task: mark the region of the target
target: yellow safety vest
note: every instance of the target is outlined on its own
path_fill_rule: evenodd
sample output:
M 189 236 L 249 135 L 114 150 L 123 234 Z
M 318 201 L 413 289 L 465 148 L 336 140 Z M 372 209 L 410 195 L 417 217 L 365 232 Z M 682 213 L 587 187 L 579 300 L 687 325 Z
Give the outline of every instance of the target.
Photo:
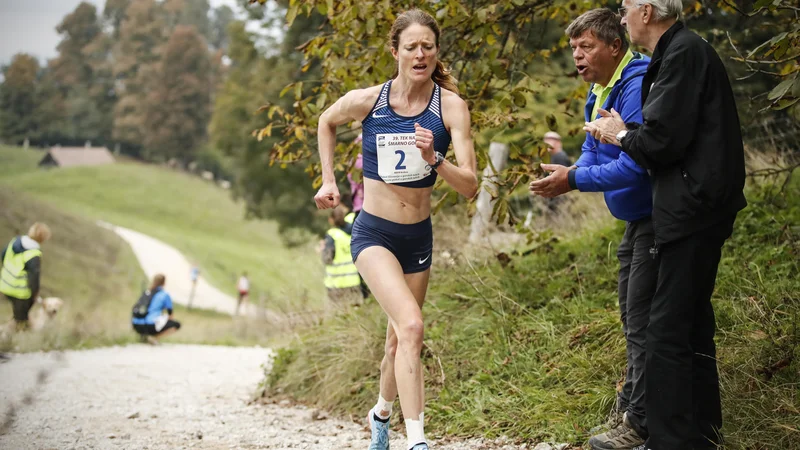
M 352 259 L 350 246 L 351 236 L 339 228 L 332 228 L 326 232 L 334 241 L 335 247 L 335 254 L 332 263 L 326 266 L 326 274 L 324 283 L 326 287 L 335 289 L 342 288 L 347 288 L 360 286 L 360 277 L 357 269 Z
M 41 249 L 27 249 L 20 253 L 14 253 L 13 249 L 13 244 L 17 239 L 13 239 L 9 244 L 3 262 L 2 272 L 0 275 L 0 292 L 10 297 L 18 299 L 31 299 L 32 293 L 28 284 L 28 274 L 25 268 L 25 264 L 33 258 L 42 255 Z
M 355 212 L 351 212 L 347 214 L 344 219 L 346 223 L 353 224 L 356 217 L 356 216 Z

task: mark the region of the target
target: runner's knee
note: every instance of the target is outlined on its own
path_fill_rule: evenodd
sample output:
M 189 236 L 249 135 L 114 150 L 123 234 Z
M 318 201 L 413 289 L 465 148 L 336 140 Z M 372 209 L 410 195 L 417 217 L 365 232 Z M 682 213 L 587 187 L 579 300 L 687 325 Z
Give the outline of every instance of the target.
M 410 351 L 417 352 L 421 351 L 424 333 L 424 325 L 421 318 L 415 318 L 413 319 L 407 320 L 400 325 L 400 329 L 398 330 L 399 340 L 399 346 L 403 348 L 406 351 Z

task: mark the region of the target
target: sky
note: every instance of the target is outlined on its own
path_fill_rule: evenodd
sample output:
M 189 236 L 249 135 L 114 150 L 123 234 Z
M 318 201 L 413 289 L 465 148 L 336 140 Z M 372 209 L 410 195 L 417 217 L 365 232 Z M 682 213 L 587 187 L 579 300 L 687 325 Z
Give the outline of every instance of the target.
M 82 0 L 0 0 L 0 65 L 8 64 L 16 53 L 25 52 L 38 58 L 43 65 L 46 60 L 57 56 L 56 48 L 61 39 L 55 29 L 65 16 L 72 11 L 80 4 Z M 235 11 L 239 11 L 236 0 L 209 0 L 212 8 L 227 4 Z M 83 0 L 96 5 L 101 14 L 106 0 Z

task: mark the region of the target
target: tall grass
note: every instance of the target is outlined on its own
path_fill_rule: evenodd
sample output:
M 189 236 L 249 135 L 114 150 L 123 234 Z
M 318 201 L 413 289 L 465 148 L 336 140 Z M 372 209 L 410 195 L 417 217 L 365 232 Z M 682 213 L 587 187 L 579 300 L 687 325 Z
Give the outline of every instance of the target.
M 615 255 L 623 230 L 623 223 L 593 223 L 571 238 L 541 232 L 528 247 L 532 251 L 513 253 L 501 264 L 493 254 L 459 252 L 452 263 L 441 257 L 435 263 L 428 302 L 423 311 L 427 322 L 423 355 L 430 429 L 433 435 L 507 435 L 524 442 L 553 441 L 582 444 L 611 407 L 624 373 L 625 357 L 616 293 L 618 264 Z M 729 449 L 800 449 L 800 374 L 798 316 L 800 310 L 798 258 L 800 251 L 800 181 L 771 180 L 752 182 L 746 193 L 750 204 L 738 217 L 733 236 L 725 246 L 713 300 L 717 312 L 719 359 L 725 419 L 724 431 Z M 363 415 L 378 395 L 378 366 L 383 354 L 384 314 L 372 302 L 365 307 L 325 321 L 319 328 L 299 336 L 290 347 L 282 351 L 263 387 L 269 395 L 286 395 L 344 414 Z M 444 241 L 457 248 L 457 241 L 449 235 Z M 449 223 L 438 219 L 437 226 Z

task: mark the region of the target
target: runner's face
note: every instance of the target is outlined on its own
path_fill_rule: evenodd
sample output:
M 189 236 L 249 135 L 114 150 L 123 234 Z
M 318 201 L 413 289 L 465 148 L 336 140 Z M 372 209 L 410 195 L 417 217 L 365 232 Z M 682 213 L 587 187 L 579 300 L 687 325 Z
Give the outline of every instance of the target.
M 427 26 L 417 24 L 413 24 L 403 31 L 400 35 L 399 41 L 397 49 L 392 48 L 392 53 L 398 63 L 398 72 L 412 80 L 423 80 L 430 79 L 436 67 L 437 61 L 438 49 L 434 32 Z

